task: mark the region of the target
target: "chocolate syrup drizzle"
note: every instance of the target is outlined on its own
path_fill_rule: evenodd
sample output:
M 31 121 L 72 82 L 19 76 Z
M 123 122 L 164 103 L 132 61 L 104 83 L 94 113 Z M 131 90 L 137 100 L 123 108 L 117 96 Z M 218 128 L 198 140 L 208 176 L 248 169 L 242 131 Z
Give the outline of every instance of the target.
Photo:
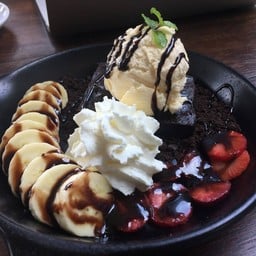
M 126 33 L 119 37 L 114 44 L 112 49 L 107 60 L 107 65 L 108 63 L 106 70 L 105 77 L 110 77 L 110 74 L 115 66 L 119 66 L 118 67 L 119 70 L 124 71 L 128 69 L 128 65 L 130 61 L 131 58 L 138 47 L 140 41 L 146 36 L 150 29 L 151 28 L 147 28 L 144 32 L 143 29 L 146 26 L 142 24 L 139 28 L 139 32 L 130 38 L 130 39 L 125 48 L 121 57 L 121 61 L 118 65 L 115 60 L 117 59 L 117 57 L 121 55 L 123 42 L 125 39 Z M 115 49 L 116 53 L 114 54 Z
M 160 59 L 160 61 L 158 65 L 157 72 L 157 77 L 155 82 L 155 86 L 158 86 L 160 82 L 161 78 L 160 77 L 163 65 L 164 65 L 165 61 L 169 56 L 173 49 L 175 45 L 175 43 L 177 39 L 173 37 L 172 37 L 170 42 L 169 44 L 162 55 Z
M 72 169 L 64 175 L 58 180 L 57 180 L 55 184 L 50 192 L 50 196 L 48 198 L 46 202 L 46 211 L 49 217 L 51 222 L 54 226 L 58 227 L 59 225 L 54 216 L 53 203 L 57 193 L 61 186 L 64 182 L 66 180 L 70 177 L 80 172 L 86 171 L 77 167 Z

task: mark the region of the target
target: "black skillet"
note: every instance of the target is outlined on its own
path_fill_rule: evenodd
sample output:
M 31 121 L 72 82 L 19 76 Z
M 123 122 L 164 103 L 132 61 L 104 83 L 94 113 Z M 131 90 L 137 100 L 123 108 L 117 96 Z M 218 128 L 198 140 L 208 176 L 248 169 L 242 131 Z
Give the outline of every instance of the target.
M 0 171 L 0 225 L 13 255 L 66 255 L 71 256 L 82 255 L 90 256 L 111 255 L 137 255 L 142 253 L 146 255 L 167 254 L 183 249 L 201 242 L 215 235 L 220 229 L 227 228 L 229 224 L 236 220 L 256 203 L 256 162 L 253 157 L 251 163 L 246 173 L 233 182 L 231 194 L 225 201 L 216 208 L 195 212 L 189 223 L 179 228 L 171 230 L 157 230 L 149 228 L 145 231 L 134 235 L 115 235 L 98 239 L 78 238 L 57 230 L 45 226 L 35 221 L 23 207 L 19 200 L 11 194 L 6 177 Z M 110 45 L 95 45 L 70 50 L 41 59 L 25 66 L 0 79 L 0 136 L 9 125 L 10 119 L 15 110 L 18 101 L 29 87 L 34 83 L 47 80 L 58 80 L 64 75 L 71 75 L 80 78 L 92 73 L 96 67 L 98 62 L 104 61 L 107 53 L 110 49 Z M 256 156 L 256 117 L 253 113 L 256 109 L 256 88 L 239 74 L 222 64 L 193 52 L 189 52 L 189 56 L 191 65 L 190 74 L 214 91 L 218 90 L 222 85 L 227 84 L 231 85 L 234 91 L 233 108 L 234 114 L 248 139 L 251 154 Z M 219 96 L 224 100 L 229 100 L 230 96 L 228 91 L 223 90 Z

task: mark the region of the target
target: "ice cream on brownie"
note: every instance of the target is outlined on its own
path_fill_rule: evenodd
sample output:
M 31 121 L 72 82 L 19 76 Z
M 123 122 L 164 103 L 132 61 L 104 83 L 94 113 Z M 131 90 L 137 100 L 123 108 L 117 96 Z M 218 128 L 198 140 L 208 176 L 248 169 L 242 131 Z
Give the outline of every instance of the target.
M 143 16 L 146 23 L 129 29 L 115 40 L 112 49 L 108 55 L 107 60 L 106 74 L 104 82 L 107 90 L 109 90 L 113 96 L 122 102 L 129 105 L 136 105 L 137 109 L 142 110 L 149 115 L 153 115 L 156 109 L 160 111 L 168 111 L 172 113 L 177 112 L 187 98 L 181 94 L 186 82 L 186 75 L 189 68 L 188 57 L 185 49 L 180 39 L 175 36 L 177 27 L 174 24 L 163 20 L 158 15 L 159 21 L 153 24 L 148 21 L 149 17 Z M 159 15 L 159 13 L 153 8 L 152 13 Z

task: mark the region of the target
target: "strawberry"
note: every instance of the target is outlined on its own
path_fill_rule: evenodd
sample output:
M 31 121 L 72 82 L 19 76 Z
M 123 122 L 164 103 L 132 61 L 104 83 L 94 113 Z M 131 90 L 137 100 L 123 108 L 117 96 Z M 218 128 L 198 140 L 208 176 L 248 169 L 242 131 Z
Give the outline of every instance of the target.
M 150 207 L 151 206 L 154 208 L 160 208 L 169 198 L 173 198 L 176 196 L 176 192 L 172 189 L 172 183 L 154 183 L 154 184 L 147 192 L 147 196 Z
M 142 228 L 146 222 L 145 219 L 139 218 L 133 218 L 135 219 L 131 219 L 125 224 L 127 225 L 122 225 L 118 226 L 119 231 L 125 232 L 126 233 L 130 233 L 135 232 Z
M 247 150 L 244 150 L 241 154 L 234 159 L 230 161 L 224 162 L 218 161 L 214 161 L 212 162 L 212 166 L 213 170 L 217 172 L 220 178 L 224 181 L 230 180 L 235 178 L 242 174 L 245 171 L 249 164 L 250 160 L 250 156 Z
M 116 229 L 123 232 L 127 233 L 131 233 L 137 231 L 143 227 L 146 223 L 148 219 L 149 213 L 146 207 L 144 200 L 144 195 L 137 191 L 133 194 L 126 196 L 116 191 L 115 196 L 115 203 L 113 208 L 108 216 L 108 223 Z
M 180 184 L 173 183 L 167 182 L 169 183 L 156 183 L 147 191 L 148 203 L 150 207 L 150 217 L 153 223 L 160 226 L 167 227 L 174 227 L 178 225 L 186 223 L 190 217 L 192 212 L 192 208 L 190 200 L 187 195 L 187 191 L 186 191 L 185 187 Z
M 206 153 L 211 161 L 228 161 L 235 158 L 239 155 L 246 149 L 247 145 L 247 141 L 246 137 L 242 134 L 238 132 L 234 131 L 227 131 L 229 132 L 224 132 L 216 134 L 211 138 L 208 138 L 203 141 L 203 146 L 206 151 Z
M 225 161 L 229 160 L 230 156 L 226 149 L 225 145 L 221 143 L 216 143 L 216 144 L 212 146 L 212 147 L 208 152 L 208 156 L 210 160 L 214 160 Z
M 231 187 L 231 183 L 228 181 L 220 181 L 222 182 L 203 183 L 191 189 L 190 188 L 189 194 L 194 201 L 198 203 L 203 205 L 207 205 L 212 204 L 217 202 L 229 193 Z

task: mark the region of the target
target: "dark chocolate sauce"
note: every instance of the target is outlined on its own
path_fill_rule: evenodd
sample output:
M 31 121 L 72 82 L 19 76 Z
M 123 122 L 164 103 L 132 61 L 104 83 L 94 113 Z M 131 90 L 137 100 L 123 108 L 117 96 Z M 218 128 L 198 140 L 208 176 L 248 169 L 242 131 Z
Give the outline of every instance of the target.
M 16 146 L 9 143 L 7 143 L 6 147 L 5 145 L 5 150 L 3 156 L 2 162 L 3 170 L 7 173 L 8 173 L 8 169 L 11 161 L 14 155 L 19 148 L 16 147 Z M 57 147 L 57 141 L 50 135 L 46 132 L 42 131 L 40 131 L 39 137 L 40 135 L 40 140 L 38 141 L 42 142 L 47 143 L 51 145 L 56 145 Z
M 77 167 L 70 170 L 70 171 L 58 179 L 55 184 L 51 190 L 49 194 L 49 196 L 46 202 L 46 210 L 47 216 L 44 217 L 44 219 L 49 219 L 50 217 L 50 223 L 51 223 L 55 226 L 59 226 L 54 216 L 53 203 L 54 200 L 57 192 L 65 180 L 79 172 L 84 171 Z
M 143 32 L 144 25 L 141 25 L 138 34 L 132 37 L 131 38 L 129 42 L 127 44 L 120 62 L 119 66 L 119 70 L 124 71 L 128 69 L 128 65 L 130 61 L 131 58 L 136 50 L 137 50 L 139 43 L 145 35 L 149 32 L 150 28 L 148 28 Z
M 107 61 L 107 65 L 105 75 L 105 77 L 109 78 L 112 71 L 116 64 L 119 70 L 124 71 L 128 69 L 128 65 L 130 61 L 131 58 L 138 47 L 139 43 L 143 38 L 149 32 L 150 28 L 148 28 L 144 30 L 142 29 L 146 26 L 142 25 L 139 28 L 139 32 L 135 35 L 131 37 L 122 53 L 122 46 L 123 41 L 126 34 L 124 34 L 124 36 L 119 37 L 113 47 L 110 53 L 109 58 Z M 116 61 L 116 59 L 122 54 L 120 63 L 117 65 Z M 115 49 L 116 53 L 114 54 Z
M 134 232 L 143 227 L 148 220 L 149 216 L 149 211 L 146 206 L 145 199 L 145 194 L 136 190 L 133 194 L 126 196 L 118 191 L 114 191 L 114 199 L 115 197 L 114 205 L 107 217 L 107 223 L 111 226 L 120 231 L 127 232 Z
M 105 199 L 97 196 L 91 189 L 89 184 L 90 180 L 89 175 L 90 175 L 89 171 L 83 170 L 77 168 L 65 175 L 60 179 L 56 183 L 50 194 L 50 196 L 47 201 L 47 213 L 51 218 L 53 223 L 57 224 L 54 216 L 54 212 L 58 213 L 58 212 L 62 210 L 61 205 L 54 204 L 54 200 L 57 192 L 60 188 L 63 183 L 70 177 L 80 172 L 84 173 L 85 177 L 82 178 L 69 183 L 64 187 L 64 190 L 69 190 L 68 199 L 69 208 L 66 209 L 70 219 L 75 223 L 79 224 L 86 223 L 92 223 L 95 227 L 95 233 L 97 236 L 102 235 L 102 229 L 104 225 L 104 219 L 98 218 L 93 216 L 89 216 L 85 214 L 78 215 L 75 210 L 82 210 L 89 206 L 101 212 L 104 218 L 106 216 L 112 206 L 112 197 L 107 198 Z M 74 211 L 71 209 L 75 209 Z
M 48 152 L 41 155 L 43 156 L 41 156 L 47 164 L 46 163 L 45 170 L 47 170 L 52 167 L 61 164 L 75 164 L 75 162 L 64 155 L 60 154 L 57 152 L 56 152 L 50 151 L 52 152 Z M 33 185 L 31 185 L 31 186 L 26 192 L 24 196 L 24 205 L 27 206 L 28 206 L 29 201 L 30 197 L 30 191 Z
M 155 86 L 158 86 L 160 82 L 160 77 L 163 65 L 164 65 L 165 61 L 169 56 L 175 45 L 175 43 L 177 39 L 173 37 L 172 37 L 170 42 L 169 44 L 162 55 L 160 59 L 160 61 L 157 68 L 157 75 L 155 83 Z
M 16 161 L 14 162 L 15 166 L 15 171 L 14 182 L 13 186 L 16 193 L 17 194 L 19 194 L 19 187 L 21 180 L 21 179 L 24 169 L 23 170 L 24 165 L 22 161 L 22 157 L 21 154 L 14 154 L 17 152 L 14 152 L 13 157 L 11 160 L 12 161 Z M 57 147 L 56 150 L 51 150 L 50 153 L 58 152 L 58 151 Z M 48 144 L 50 144 L 49 142 Z
M 116 64 L 116 61 L 115 61 L 121 53 L 122 51 L 122 44 L 126 35 L 126 33 L 125 33 L 121 36 L 115 41 L 113 46 L 109 54 L 106 62 L 110 64 L 106 67 L 106 71 L 105 76 L 108 77 L 109 77 L 111 72 Z M 115 49 L 116 51 L 114 55 L 114 53 Z
M 167 104 L 168 100 L 172 85 L 172 77 L 174 72 L 176 68 L 180 63 L 182 59 L 185 59 L 187 62 L 185 53 L 181 52 L 177 57 L 174 63 L 170 68 L 167 74 L 165 84 L 167 85 L 166 94 L 166 100 L 165 105 Z M 157 84 L 156 85 L 155 90 L 152 96 L 152 109 L 154 114 L 156 114 L 158 112 L 159 112 L 157 105 L 157 99 L 156 95 L 157 87 L 159 85 L 160 79 L 159 80 L 159 82 L 157 79 L 158 84 Z M 170 55 L 170 51 L 173 49 L 175 41 L 173 44 L 171 39 L 171 42 L 169 46 L 170 48 L 170 50 L 166 52 L 164 52 L 161 58 L 165 59 L 167 58 L 166 54 L 169 53 Z M 163 65 L 161 61 L 160 62 L 158 66 L 158 70 L 159 74 L 161 73 L 162 67 Z M 159 79 L 160 78 L 160 74 L 159 76 Z
M 192 206 L 191 201 L 188 196 L 184 193 L 177 193 L 177 194 L 174 199 L 172 198 L 166 201 L 164 204 L 158 211 L 157 217 L 161 220 L 165 222 L 169 219 L 169 223 L 167 223 L 171 226 L 174 226 L 182 224 L 187 221 L 190 216 L 192 212 Z

